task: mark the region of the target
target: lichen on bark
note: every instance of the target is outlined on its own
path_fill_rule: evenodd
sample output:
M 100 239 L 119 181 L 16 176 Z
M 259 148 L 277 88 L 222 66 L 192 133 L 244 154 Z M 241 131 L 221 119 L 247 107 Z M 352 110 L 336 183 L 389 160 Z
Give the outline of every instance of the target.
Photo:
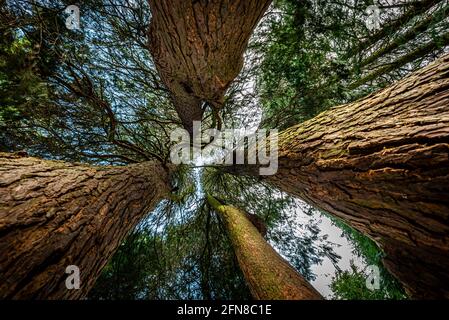
M 240 209 L 229 205 L 224 205 L 209 194 L 207 199 L 212 208 L 222 217 L 231 243 L 241 269 L 252 294 L 255 299 L 268 300 L 309 300 L 322 299 L 322 297 L 295 269 L 272 248 L 247 217 L 246 213 Z

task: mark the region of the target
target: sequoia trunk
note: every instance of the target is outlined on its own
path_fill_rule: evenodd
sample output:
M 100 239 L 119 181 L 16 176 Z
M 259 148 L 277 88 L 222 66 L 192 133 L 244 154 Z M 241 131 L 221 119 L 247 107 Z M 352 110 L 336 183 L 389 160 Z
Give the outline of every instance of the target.
M 442 297 L 449 298 L 449 205 L 449 56 L 445 56 L 434 63 L 399 82 L 362 100 L 333 108 L 304 123 L 286 130 L 279 134 L 279 169 L 277 174 L 266 178 L 271 183 L 340 218 L 377 242 L 386 254 L 385 265 L 401 281 L 411 296 L 427 298 Z
M 241 269 L 252 294 L 255 299 L 268 300 L 287 300 L 322 299 L 321 295 L 284 259 L 269 245 L 256 228 L 247 217 L 246 213 L 232 206 L 222 204 L 212 197 L 208 195 L 208 202 L 220 215 L 224 221 L 227 231 Z
M 138 222 L 147 213 L 169 192 L 168 174 L 160 164 L 150 162 L 122 167 L 97 167 L 19 156 L 12 154 L 0 154 L 0 299 L 75 299 L 84 297 L 92 286 L 110 257 L 126 235 Z M 80 273 L 80 289 L 67 289 L 65 284 L 66 276 L 66 267 L 70 265 L 78 266 Z
M 253 30 L 272 0 L 220 0 L 198 1 L 172 0 L 149 0 L 152 16 L 149 31 L 149 46 L 161 79 L 170 91 L 175 108 L 181 119 L 184 126 L 188 131 L 192 132 L 192 122 L 201 120 L 205 102 L 214 110 L 215 117 L 223 104 L 224 94 L 243 66 L 243 54 Z

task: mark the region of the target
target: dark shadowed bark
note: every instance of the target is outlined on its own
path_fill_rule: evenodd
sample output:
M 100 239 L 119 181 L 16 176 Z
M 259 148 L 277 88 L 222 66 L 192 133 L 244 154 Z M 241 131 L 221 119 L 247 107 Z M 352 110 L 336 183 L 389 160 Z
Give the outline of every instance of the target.
M 262 236 L 254 224 L 248 219 L 248 215 L 243 211 L 231 206 L 222 204 L 211 196 L 208 196 L 208 202 L 221 217 L 223 220 L 226 228 L 240 267 L 252 294 L 255 299 L 268 300 L 299 300 L 322 299 L 321 295 L 283 258 L 272 248 Z
M 168 175 L 164 168 L 157 163 L 149 162 L 123 167 L 96 167 L 80 164 L 73 164 L 60 161 L 52 161 L 1 153 L 0 161 L 0 299 L 74 299 L 84 297 L 93 285 L 103 267 L 126 235 L 169 191 Z M 79 266 L 81 285 L 79 290 L 68 290 L 65 285 L 66 269 L 70 265 Z
M 207 103 L 210 107 L 216 111 L 221 108 L 225 91 L 241 70 L 243 63 L 243 54 L 250 36 L 254 28 L 271 2 L 271 0 L 213 0 L 203 1 L 167 0 L 163 1 L 149 0 L 152 17 L 149 32 L 149 46 L 161 79 L 170 91 L 176 109 L 186 129 L 192 133 L 192 122 L 201 120 L 204 110 L 203 103 Z
M 266 179 L 273 184 L 340 218 L 377 242 L 386 254 L 385 265 L 404 285 L 408 293 L 413 297 L 431 298 L 438 297 L 449 298 L 449 209 L 449 56 L 445 56 L 434 63 L 399 82 L 358 102 L 333 108 L 304 123 L 286 130 L 279 135 L 279 171 Z

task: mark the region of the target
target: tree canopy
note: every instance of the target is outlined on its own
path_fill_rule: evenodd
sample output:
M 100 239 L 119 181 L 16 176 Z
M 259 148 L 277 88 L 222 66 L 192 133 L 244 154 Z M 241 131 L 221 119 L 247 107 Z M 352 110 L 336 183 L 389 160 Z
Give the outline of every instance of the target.
M 428 64 L 449 51 L 449 1 L 374 1 L 380 11 L 378 28 L 370 28 L 367 8 L 374 2 L 366 0 L 285 0 L 265 1 L 257 6 L 257 13 L 242 25 L 235 26 L 239 19 L 223 26 L 223 39 L 204 38 L 207 50 L 213 51 L 218 42 L 228 41 L 225 51 L 216 51 L 215 64 L 195 56 L 195 42 L 185 40 L 201 38 L 204 24 L 212 23 L 215 12 L 208 12 L 208 19 L 197 15 L 199 25 L 189 24 L 185 35 L 177 35 L 186 60 L 179 61 L 177 47 L 163 36 L 177 31 L 169 27 L 156 2 L 143 0 L 89 0 L 79 3 L 81 22 L 80 29 L 67 29 L 65 8 L 73 3 L 64 0 L 46 1 L 9 0 L 0 2 L 0 152 L 24 152 L 37 157 L 101 165 L 121 166 L 153 160 L 170 167 L 171 133 L 176 128 L 191 129 L 187 123 L 200 119 L 206 128 L 285 129 L 310 119 L 333 106 L 353 102 L 391 84 Z M 206 200 L 209 193 L 221 201 L 244 210 L 267 229 L 265 238 L 308 282 L 317 279 L 312 267 L 327 258 L 338 268 L 339 255 L 335 251 L 336 245 L 320 232 L 320 217 L 323 213 L 257 177 L 235 175 L 219 166 L 206 166 L 194 162 L 180 166 L 170 177 L 171 189 L 169 198 L 164 200 L 133 229 L 106 266 L 89 295 L 90 299 L 251 299 L 251 294 L 240 268 L 222 220 Z M 374 293 L 364 290 L 364 272 L 354 265 L 350 271 L 340 271 L 331 286 L 337 299 L 402 299 L 406 296 L 401 286 L 382 266 L 383 252 L 370 240 L 337 219 L 335 223 L 356 246 L 358 253 L 367 263 L 381 267 L 383 291 Z M 302 210 L 307 224 L 291 217 L 294 210 Z M 243 15 L 254 9 L 249 5 L 233 13 Z M 250 38 L 238 33 L 237 29 L 254 30 Z M 173 9 L 196 12 L 195 4 Z

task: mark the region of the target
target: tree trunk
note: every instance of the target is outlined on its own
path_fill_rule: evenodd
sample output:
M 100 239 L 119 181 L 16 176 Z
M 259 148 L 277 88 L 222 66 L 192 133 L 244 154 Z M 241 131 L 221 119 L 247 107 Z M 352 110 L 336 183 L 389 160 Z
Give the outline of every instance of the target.
M 284 259 L 268 244 L 256 228 L 247 217 L 246 213 L 232 206 L 223 205 L 211 196 L 207 196 L 208 202 L 223 219 L 226 228 L 240 267 L 252 294 L 255 299 L 266 300 L 299 300 L 322 299 L 321 295 Z
M 103 267 L 126 235 L 169 191 L 168 174 L 160 164 L 150 162 L 122 167 L 96 167 L 59 161 L 52 161 L 1 153 L 0 161 L 0 299 L 76 299 L 84 297 L 95 282 Z M 76 265 L 80 272 L 80 289 L 67 290 L 65 283 L 67 276 L 66 267 L 70 265 Z
M 243 54 L 254 28 L 271 2 L 271 0 L 211 0 L 207 1 L 165 0 L 149 0 L 150 8 L 152 16 L 149 31 L 149 47 L 156 65 L 160 77 L 171 93 L 176 110 L 180 117 L 184 126 L 188 131 L 192 133 L 192 122 L 201 120 L 204 111 L 203 103 L 208 103 L 210 107 L 218 109 L 222 106 L 224 94 L 243 66 Z
M 342 219 L 350 225 L 375 240 L 386 253 L 385 265 L 404 285 L 411 297 L 432 298 L 449 298 L 449 65 L 449 55 L 393 85 L 362 100 L 333 108 L 302 124 L 290 128 L 279 134 L 279 168 L 277 174 L 265 178 L 283 190 L 298 196 L 308 202 Z

